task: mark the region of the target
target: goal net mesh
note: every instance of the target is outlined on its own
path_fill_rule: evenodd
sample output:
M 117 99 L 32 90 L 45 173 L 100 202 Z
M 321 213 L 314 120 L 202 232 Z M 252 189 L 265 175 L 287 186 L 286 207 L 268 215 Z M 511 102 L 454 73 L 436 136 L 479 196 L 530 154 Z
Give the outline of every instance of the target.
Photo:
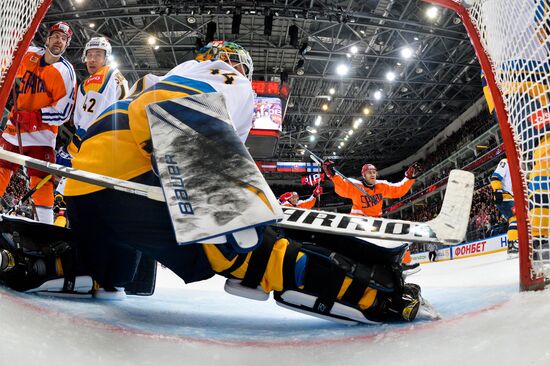
M 17 65 L 14 65 L 14 61 L 18 52 L 24 52 L 28 46 L 28 42 L 23 42 L 27 37 L 29 42 L 32 38 L 36 29 L 33 25 L 36 25 L 41 19 L 51 0 L 6 0 L 1 2 L 0 17 L 0 89 L 3 93 L 7 94 L 6 88 L 10 89 L 12 80 L 7 79 L 8 73 L 12 67 L 17 69 Z M 5 102 L 0 99 L 0 111 L 3 110 Z
M 529 256 L 532 277 L 548 277 L 550 270 L 549 226 L 550 204 L 550 88 L 549 48 L 550 44 L 550 0 L 453 0 L 465 8 L 476 29 L 484 51 L 489 59 L 498 89 L 502 97 L 519 162 L 519 172 L 511 171 L 512 175 L 521 173 L 525 202 L 515 202 L 516 207 L 522 204 L 527 214 L 527 223 L 529 242 Z

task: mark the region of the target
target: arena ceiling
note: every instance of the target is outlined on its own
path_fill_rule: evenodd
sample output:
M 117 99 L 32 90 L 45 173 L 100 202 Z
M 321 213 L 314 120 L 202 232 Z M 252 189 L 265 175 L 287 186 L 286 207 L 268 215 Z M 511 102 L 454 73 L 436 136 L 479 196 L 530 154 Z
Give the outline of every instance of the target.
M 111 40 L 115 60 L 131 83 L 146 73 L 162 74 L 181 62 L 194 58 L 198 43 L 205 43 L 213 28 L 212 22 L 216 24 L 213 38 L 235 41 L 245 47 L 253 56 L 256 79 L 277 80 L 288 77 L 290 91 L 283 131 L 276 150 L 277 159 L 285 161 L 303 159 L 298 143 L 304 144 L 320 156 L 340 156 L 342 170 L 355 173 L 366 160 L 382 168 L 398 162 L 414 153 L 481 96 L 480 68 L 460 20 L 450 11 L 439 8 L 431 20 L 426 14 L 429 5 L 417 0 L 300 1 L 296 0 L 245 1 L 97 0 L 54 0 L 38 36 L 43 38 L 48 25 L 60 20 L 67 21 L 76 32 L 67 53 L 81 77 L 86 76 L 83 64 L 79 62 L 84 45 L 91 36 L 106 36 Z M 342 64 L 350 69 L 344 77 L 337 74 L 337 67 Z M 241 16 L 239 33 L 235 35 L 234 20 Z M 317 117 L 321 115 L 319 127 L 314 125 Z M 265 27 L 271 18 L 271 32 Z M 353 128 L 360 117 L 363 123 Z M 363 113 L 366 107 L 369 111 L 368 116 Z

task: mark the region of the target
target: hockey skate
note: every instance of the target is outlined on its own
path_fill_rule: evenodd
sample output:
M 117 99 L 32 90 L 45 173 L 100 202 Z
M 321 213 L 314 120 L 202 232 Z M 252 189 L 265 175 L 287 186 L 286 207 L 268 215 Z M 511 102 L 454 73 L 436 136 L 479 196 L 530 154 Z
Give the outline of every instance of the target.
M 518 257 L 519 255 L 519 250 L 518 241 L 516 240 L 511 240 L 509 241 L 508 242 L 508 246 L 507 251 L 508 259 L 513 259 Z

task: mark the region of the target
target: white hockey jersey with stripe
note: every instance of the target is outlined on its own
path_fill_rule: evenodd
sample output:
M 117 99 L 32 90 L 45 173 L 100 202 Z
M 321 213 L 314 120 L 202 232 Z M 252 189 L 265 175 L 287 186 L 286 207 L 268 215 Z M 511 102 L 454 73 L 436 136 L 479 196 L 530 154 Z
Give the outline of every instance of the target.
M 250 85 L 243 81 L 245 77 L 228 64 L 222 61 L 216 60 L 200 62 L 196 60 L 192 60 L 183 63 L 170 70 L 166 75 L 159 77 L 151 74 L 147 74 L 135 83 L 130 90 L 130 95 L 135 96 L 148 89 L 160 81 L 166 80 L 172 76 L 183 78 L 179 80 L 188 79 L 191 86 L 196 79 L 209 84 L 216 89 L 216 91 L 223 92 L 234 127 L 240 139 L 244 143 L 252 126 L 253 110 L 255 94 L 251 87 L 243 87 L 242 85 Z M 243 105 L 250 106 L 251 110 L 242 108 Z M 237 88 L 240 92 L 234 92 Z M 238 89 L 235 85 L 239 85 Z
M 513 196 L 512 185 L 509 167 L 508 162 L 506 158 L 503 158 L 499 163 L 497 167 L 492 175 L 491 180 L 496 179 L 500 181 L 502 185 L 502 190 L 507 193 Z
M 81 138 L 83 134 L 104 110 L 117 101 L 126 98 L 128 94 L 128 83 L 120 71 L 107 65 L 101 68 L 91 75 L 78 86 L 74 117 L 74 123 L 78 134 Z

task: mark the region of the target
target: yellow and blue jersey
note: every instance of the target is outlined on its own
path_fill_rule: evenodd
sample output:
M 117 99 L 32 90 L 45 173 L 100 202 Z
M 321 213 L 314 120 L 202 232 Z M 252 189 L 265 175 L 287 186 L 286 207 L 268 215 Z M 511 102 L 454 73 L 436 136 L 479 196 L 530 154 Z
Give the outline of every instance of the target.
M 223 76 L 218 79 L 228 87 L 224 88 L 207 78 L 208 82 L 202 81 L 197 77 L 184 77 L 182 72 L 172 72 L 155 84 L 144 91 L 125 100 L 117 102 L 103 112 L 89 128 L 81 141 L 75 140 L 69 150 L 73 156 L 72 164 L 73 168 L 79 169 L 125 180 L 130 180 L 152 170 L 151 158 L 152 150 L 151 134 L 145 108 L 148 104 L 198 94 L 223 91 L 225 96 L 229 96 L 233 104 L 227 109 L 237 108 L 240 112 L 249 110 L 249 114 L 243 115 L 249 120 L 239 121 L 248 134 L 251 125 L 253 106 L 253 94 L 250 82 L 243 76 L 236 77 L 233 84 L 225 84 Z M 105 188 L 68 178 L 64 193 L 69 196 L 82 195 L 98 191 Z M 215 67 L 216 70 L 227 67 L 232 70 L 230 66 L 222 62 L 215 63 L 209 62 L 203 62 L 201 68 L 204 72 L 204 66 Z M 240 117 L 233 114 L 233 120 Z M 232 96 L 228 91 L 234 91 Z M 244 98 L 239 97 L 244 94 Z

